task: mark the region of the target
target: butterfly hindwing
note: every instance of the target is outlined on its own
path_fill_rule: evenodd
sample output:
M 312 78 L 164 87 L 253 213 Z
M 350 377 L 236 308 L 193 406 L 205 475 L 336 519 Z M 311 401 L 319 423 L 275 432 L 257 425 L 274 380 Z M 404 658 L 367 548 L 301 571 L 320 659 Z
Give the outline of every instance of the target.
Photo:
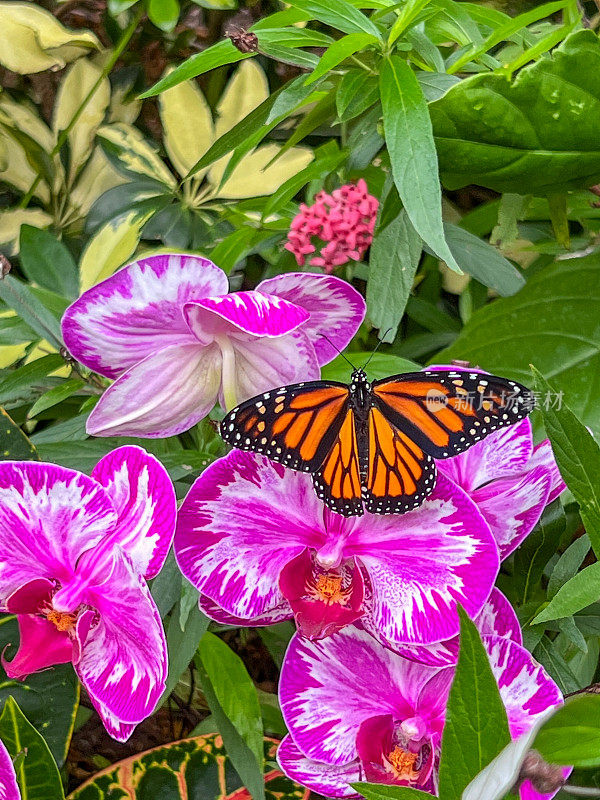
M 372 513 L 386 514 L 406 512 L 420 505 L 433 490 L 436 482 L 436 467 L 433 458 L 402 431 L 394 427 L 377 407 L 372 407 L 369 414 L 368 439 L 368 458 L 363 495 L 366 510 Z
M 493 431 L 521 420 L 533 409 L 534 401 L 532 393 L 522 385 L 512 381 L 486 374 L 455 370 L 431 371 L 403 374 L 373 382 L 373 401 L 388 420 L 434 458 L 447 458 L 462 452 Z
M 241 404 L 226 415 L 221 424 L 221 435 L 224 440 L 235 447 L 263 454 L 276 461 L 296 470 L 312 473 L 319 468 L 329 453 L 347 415 L 349 391 L 346 385 L 339 383 L 317 381 L 283 387 L 253 398 Z
M 346 516 L 361 515 L 363 512 L 361 496 L 361 480 L 359 464 L 359 455 L 354 412 L 349 408 L 336 438 L 322 465 L 313 475 L 313 482 L 317 495 L 330 509 Z

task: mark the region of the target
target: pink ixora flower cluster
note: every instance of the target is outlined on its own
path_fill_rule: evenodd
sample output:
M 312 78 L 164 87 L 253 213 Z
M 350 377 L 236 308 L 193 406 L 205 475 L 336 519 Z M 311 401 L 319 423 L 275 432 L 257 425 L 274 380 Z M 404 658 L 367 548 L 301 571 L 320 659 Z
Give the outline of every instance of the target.
M 15 655 L 8 649 L 2 654 L 2 664 L 9 678 L 20 679 L 56 664 L 71 662 L 109 733 L 117 740 L 126 741 L 137 724 L 153 711 L 165 687 L 167 672 L 167 649 L 159 612 L 145 582 L 160 571 L 171 544 L 175 527 L 176 501 L 173 486 L 162 464 L 139 447 L 125 446 L 112 451 L 97 464 L 90 477 L 60 466 L 35 462 L 0 462 L 0 610 L 17 615 L 21 642 Z
M 226 410 L 257 394 L 282 385 L 320 378 L 320 367 L 333 359 L 352 339 L 364 317 L 366 308 L 363 298 L 351 285 L 335 276 L 290 273 L 262 281 L 255 290 L 230 293 L 226 274 L 211 262 L 196 255 L 155 255 L 135 261 L 86 292 L 66 310 L 62 323 L 64 342 L 73 357 L 99 374 L 115 379 L 93 410 L 87 422 L 87 432 L 97 436 L 128 435 L 148 437 L 167 437 L 189 429 L 209 413 L 217 401 Z
M 379 202 L 376 198 L 369 194 L 365 181 L 361 178 L 356 184 L 347 184 L 335 190 L 330 194 L 323 191 L 318 193 L 312 206 L 301 204 L 299 213 L 292 221 L 285 248 L 294 254 L 298 265 L 304 266 L 308 255 L 316 252 L 316 247 L 312 239 L 316 238 L 326 243 L 317 255 L 312 257 L 308 263 L 312 266 L 320 266 L 328 273 L 351 260 L 359 261 L 372 242 Z
M 464 454 L 440 462 L 436 489 L 419 508 L 401 515 L 370 515 L 345 519 L 325 508 L 315 496 L 309 475 L 289 470 L 261 456 L 236 450 L 211 465 L 195 482 L 180 508 L 174 545 L 180 570 L 200 590 L 200 608 L 210 617 L 224 624 L 258 626 L 293 618 L 299 628 L 286 655 L 280 683 L 281 704 L 290 734 L 278 751 L 281 767 L 291 778 L 330 798 L 356 796 L 349 783 L 363 780 L 414 786 L 435 794 L 439 753 L 447 699 L 459 648 L 457 602 L 477 621 L 508 712 L 511 735 L 515 738 L 528 731 L 548 709 L 562 702 L 559 689 L 522 646 L 519 624 L 507 600 L 493 587 L 500 561 L 509 555 L 533 529 L 545 507 L 564 487 L 547 441 L 534 448 L 530 422 L 525 420 L 488 436 Z M 527 782 L 520 789 L 522 800 L 542 797 Z

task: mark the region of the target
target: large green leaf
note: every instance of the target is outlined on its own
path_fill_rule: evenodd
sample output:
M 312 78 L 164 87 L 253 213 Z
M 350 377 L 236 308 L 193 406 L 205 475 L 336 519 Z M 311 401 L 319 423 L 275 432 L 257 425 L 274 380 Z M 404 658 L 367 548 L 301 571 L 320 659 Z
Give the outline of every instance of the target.
M 452 189 L 474 183 L 502 192 L 515 192 L 525 194 L 546 194 L 570 188 L 587 187 L 600 181 L 600 42 L 592 30 L 582 30 L 570 35 L 550 58 L 543 58 L 521 71 L 512 83 L 503 74 L 485 73 L 463 80 L 430 106 L 430 110 L 442 178 L 446 186 Z
M 510 740 L 507 717 L 497 684 L 491 669 L 488 657 L 477 630 L 464 611 L 459 607 L 461 623 L 459 659 L 449 696 L 443 735 L 439 779 L 440 796 L 447 800 L 460 800 L 462 793 L 471 780 L 496 756 Z
M 542 727 L 533 744 L 533 748 L 539 752 L 548 763 L 586 767 L 600 767 L 600 697 L 596 695 L 583 695 L 569 699 Z
M 450 359 L 465 359 L 494 373 L 518 380 L 526 384 L 531 383 L 530 364 L 534 364 L 551 382 L 558 395 L 549 397 L 551 403 L 567 402 L 578 418 L 600 434 L 600 405 L 596 401 L 597 390 L 596 381 L 590 378 L 600 373 L 600 292 L 600 255 L 558 262 L 539 272 L 513 297 L 502 298 L 475 312 L 453 344 L 436 356 L 437 363 L 450 363 Z M 540 402 L 545 403 L 547 398 L 540 398 Z
M 380 72 L 380 89 L 385 137 L 390 157 L 393 178 L 404 207 L 416 231 L 435 253 L 453 269 L 461 271 L 445 239 L 442 219 L 441 198 L 436 151 L 433 139 L 431 122 L 426 101 L 419 83 L 412 68 L 400 56 L 392 56 L 383 62 Z
M 551 404 L 539 403 L 545 425 L 560 472 L 580 507 L 581 517 L 597 557 L 600 558 L 600 447 L 586 428 L 567 406 L 554 409 Z M 537 391 L 540 396 L 552 396 L 552 388 L 536 369 L 532 367 Z
M 249 792 L 244 788 L 225 751 L 220 734 L 209 734 L 172 743 L 134 756 L 111 766 L 99 773 L 70 794 L 68 800 L 193 800 L 226 800 L 235 796 L 235 800 L 251 800 Z M 266 800 L 308 800 L 309 791 L 292 782 L 270 765 L 274 761 L 277 743 L 274 739 L 264 738 L 264 755 L 266 764 L 264 778 Z
M 16 769 L 17 779 L 23 800 L 63 800 L 64 794 L 57 766 L 53 759 L 47 744 L 41 735 L 27 719 L 11 695 L 6 700 L 0 719 L 0 739 L 4 744 L 13 760 L 20 756 Z
M 12 695 L 35 728 L 43 735 L 54 758 L 60 766 L 64 763 L 72 732 L 79 700 L 79 683 L 71 665 L 58 665 L 31 675 L 23 682 L 9 679 L 2 667 L 0 667 L 0 706 Z M 12 645 L 5 655 L 8 660 L 12 660 L 19 641 L 18 625 L 15 616 L 2 615 L 0 619 L 0 652 Z

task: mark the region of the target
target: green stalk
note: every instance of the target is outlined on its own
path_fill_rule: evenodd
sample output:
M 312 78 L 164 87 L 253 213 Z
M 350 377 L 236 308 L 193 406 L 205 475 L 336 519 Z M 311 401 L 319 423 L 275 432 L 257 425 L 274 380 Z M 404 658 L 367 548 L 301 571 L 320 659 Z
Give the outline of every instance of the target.
M 110 58 L 105 65 L 100 75 L 75 112 L 68 125 L 60 132 L 55 145 L 50 154 L 51 160 L 59 153 L 73 128 L 103 81 L 111 72 L 117 61 L 131 39 L 140 21 L 144 11 L 141 4 L 139 9 L 135 12 L 129 24 L 122 34 Z M 29 204 L 42 176 L 38 174 L 29 189 L 20 202 L 19 207 L 26 208 Z

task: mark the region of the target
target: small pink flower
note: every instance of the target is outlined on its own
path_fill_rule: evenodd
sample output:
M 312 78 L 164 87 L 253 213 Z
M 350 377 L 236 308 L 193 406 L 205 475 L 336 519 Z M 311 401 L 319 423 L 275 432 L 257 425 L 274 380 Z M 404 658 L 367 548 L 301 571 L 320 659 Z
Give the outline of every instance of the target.
M 299 213 L 292 222 L 285 248 L 292 252 L 300 266 L 305 266 L 307 256 L 317 251 L 312 241 L 312 237 L 317 237 L 326 243 L 317 256 L 311 258 L 308 263 L 312 266 L 321 266 L 328 273 L 351 260 L 360 260 L 372 241 L 379 201 L 369 193 L 364 179 L 360 179 L 357 184 L 347 184 L 333 191 L 331 195 L 321 191 L 316 197 L 313 205 L 301 204 Z

